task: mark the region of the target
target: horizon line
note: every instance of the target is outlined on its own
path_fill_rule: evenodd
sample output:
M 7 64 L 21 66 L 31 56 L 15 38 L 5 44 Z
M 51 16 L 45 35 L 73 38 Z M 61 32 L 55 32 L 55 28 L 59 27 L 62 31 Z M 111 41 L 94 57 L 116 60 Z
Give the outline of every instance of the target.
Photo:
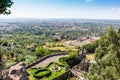
M 70 19 L 79 20 L 120 20 L 120 19 L 116 19 L 112 18 L 114 19 L 104 18 L 38 18 L 26 17 L 11 17 L 13 18 L 7 17 L 9 18 L 5 17 L 0 19 L 65 19 L 72 20 Z

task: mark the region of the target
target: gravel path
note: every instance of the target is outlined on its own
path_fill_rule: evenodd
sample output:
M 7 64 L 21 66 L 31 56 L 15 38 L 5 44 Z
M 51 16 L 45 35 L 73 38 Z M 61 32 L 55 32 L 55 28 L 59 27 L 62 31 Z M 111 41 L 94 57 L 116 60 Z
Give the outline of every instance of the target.
M 62 57 L 67 57 L 69 55 L 58 55 L 60 56 L 56 56 L 50 57 L 48 58 L 36 65 L 33 67 L 44 67 L 48 65 L 49 63 L 53 62 L 57 62 L 58 59 Z

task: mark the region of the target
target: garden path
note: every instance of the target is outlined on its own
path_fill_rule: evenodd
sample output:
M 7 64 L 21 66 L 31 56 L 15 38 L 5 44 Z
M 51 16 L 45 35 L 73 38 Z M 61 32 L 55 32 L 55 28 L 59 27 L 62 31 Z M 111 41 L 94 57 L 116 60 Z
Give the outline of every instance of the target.
M 58 59 L 62 57 L 67 57 L 69 55 L 60 55 L 56 56 L 50 57 L 41 62 L 34 66 L 35 67 L 44 67 L 48 65 L 49 63 L 53 62 L 57 62 Z

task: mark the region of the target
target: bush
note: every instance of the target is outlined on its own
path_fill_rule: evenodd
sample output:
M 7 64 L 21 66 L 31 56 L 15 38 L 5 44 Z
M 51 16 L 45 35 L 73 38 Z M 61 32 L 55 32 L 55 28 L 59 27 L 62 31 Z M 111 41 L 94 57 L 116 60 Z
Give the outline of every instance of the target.
M 98 41 L 91 43 L 87 44 L 82 47 L 83 49 L 87 50 L 87 53 L 94 53 L 96 48 L 98 47 L 99 43 L 99 41 Z
M 67 78 L 67 74 L 65 74 L 69 71 L 66 71 L 64 67 L 66 66 L 63 64 L 58 64 L 61 62 L 55 64 L 61 68 L 62 69 L 58 72 L 56 72 L 56 76 L 54 71 L 50 71 L 50 70 L 54 65 L 54 63 L 52 62 L 50 63 L 45 67 L 43 68 L 33 68 L 29 70 L 29 71 L 31 75 L 29 76 L 31 76 L 30 79 L 31 80 L 32 80 L 33 77 L 37 79 L 36 80 L 38 79 L 43 80 L 65 80 Z M 34 79 L 33 78 L 33 80 L 34 80 Z
M 69 73 L 67 72 L 64 73 L 52 79 L 53 80 L 67 80 L 68 76 L 67 74 Z
M 36 72 L 32 75 L 37 78 L 41 78 L 45 76 L 48 77 L 51 73 L 52 72 L 48 69 L 44 68 L 43 69 L 39 69 L 36 71 L 34 71 Z
M 74 52 L 70 53 L 71 54 L 67 57 L 60 58 L 59 60 L 61 63 L 66 65 L 66 66 L 70 65 L 68 66 L 72 67 L 77 64 L 79 63 L 78 57 L 77 53 L 72 53 Z
M 89 80 L 119 80 L 120 78 L 120 54 L 119 56 L 120 52 L 120 37 L 118 33 L 112 28 L 110 28 L 110 29 L 107 35 L 106 35 L 100 39 L 99 46 L 96 50 L 95 52 L 95 56 L 96 64 L 91 64 L 89 68 L 89 75 L 88 73 Z
M 38 58 L 42 57 L 46 55 L 50 54 L 52 53 L 48 50 L 42 47 L 38 47 L 37 46 L 36 51 L 34 55 Z

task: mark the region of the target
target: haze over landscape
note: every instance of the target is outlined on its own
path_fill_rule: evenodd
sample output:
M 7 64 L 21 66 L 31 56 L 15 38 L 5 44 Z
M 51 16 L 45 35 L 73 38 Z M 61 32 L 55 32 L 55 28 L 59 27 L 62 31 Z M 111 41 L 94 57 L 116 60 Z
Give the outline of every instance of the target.
M 120 0 L 0 0 L 0 80 L 120 80 Z

